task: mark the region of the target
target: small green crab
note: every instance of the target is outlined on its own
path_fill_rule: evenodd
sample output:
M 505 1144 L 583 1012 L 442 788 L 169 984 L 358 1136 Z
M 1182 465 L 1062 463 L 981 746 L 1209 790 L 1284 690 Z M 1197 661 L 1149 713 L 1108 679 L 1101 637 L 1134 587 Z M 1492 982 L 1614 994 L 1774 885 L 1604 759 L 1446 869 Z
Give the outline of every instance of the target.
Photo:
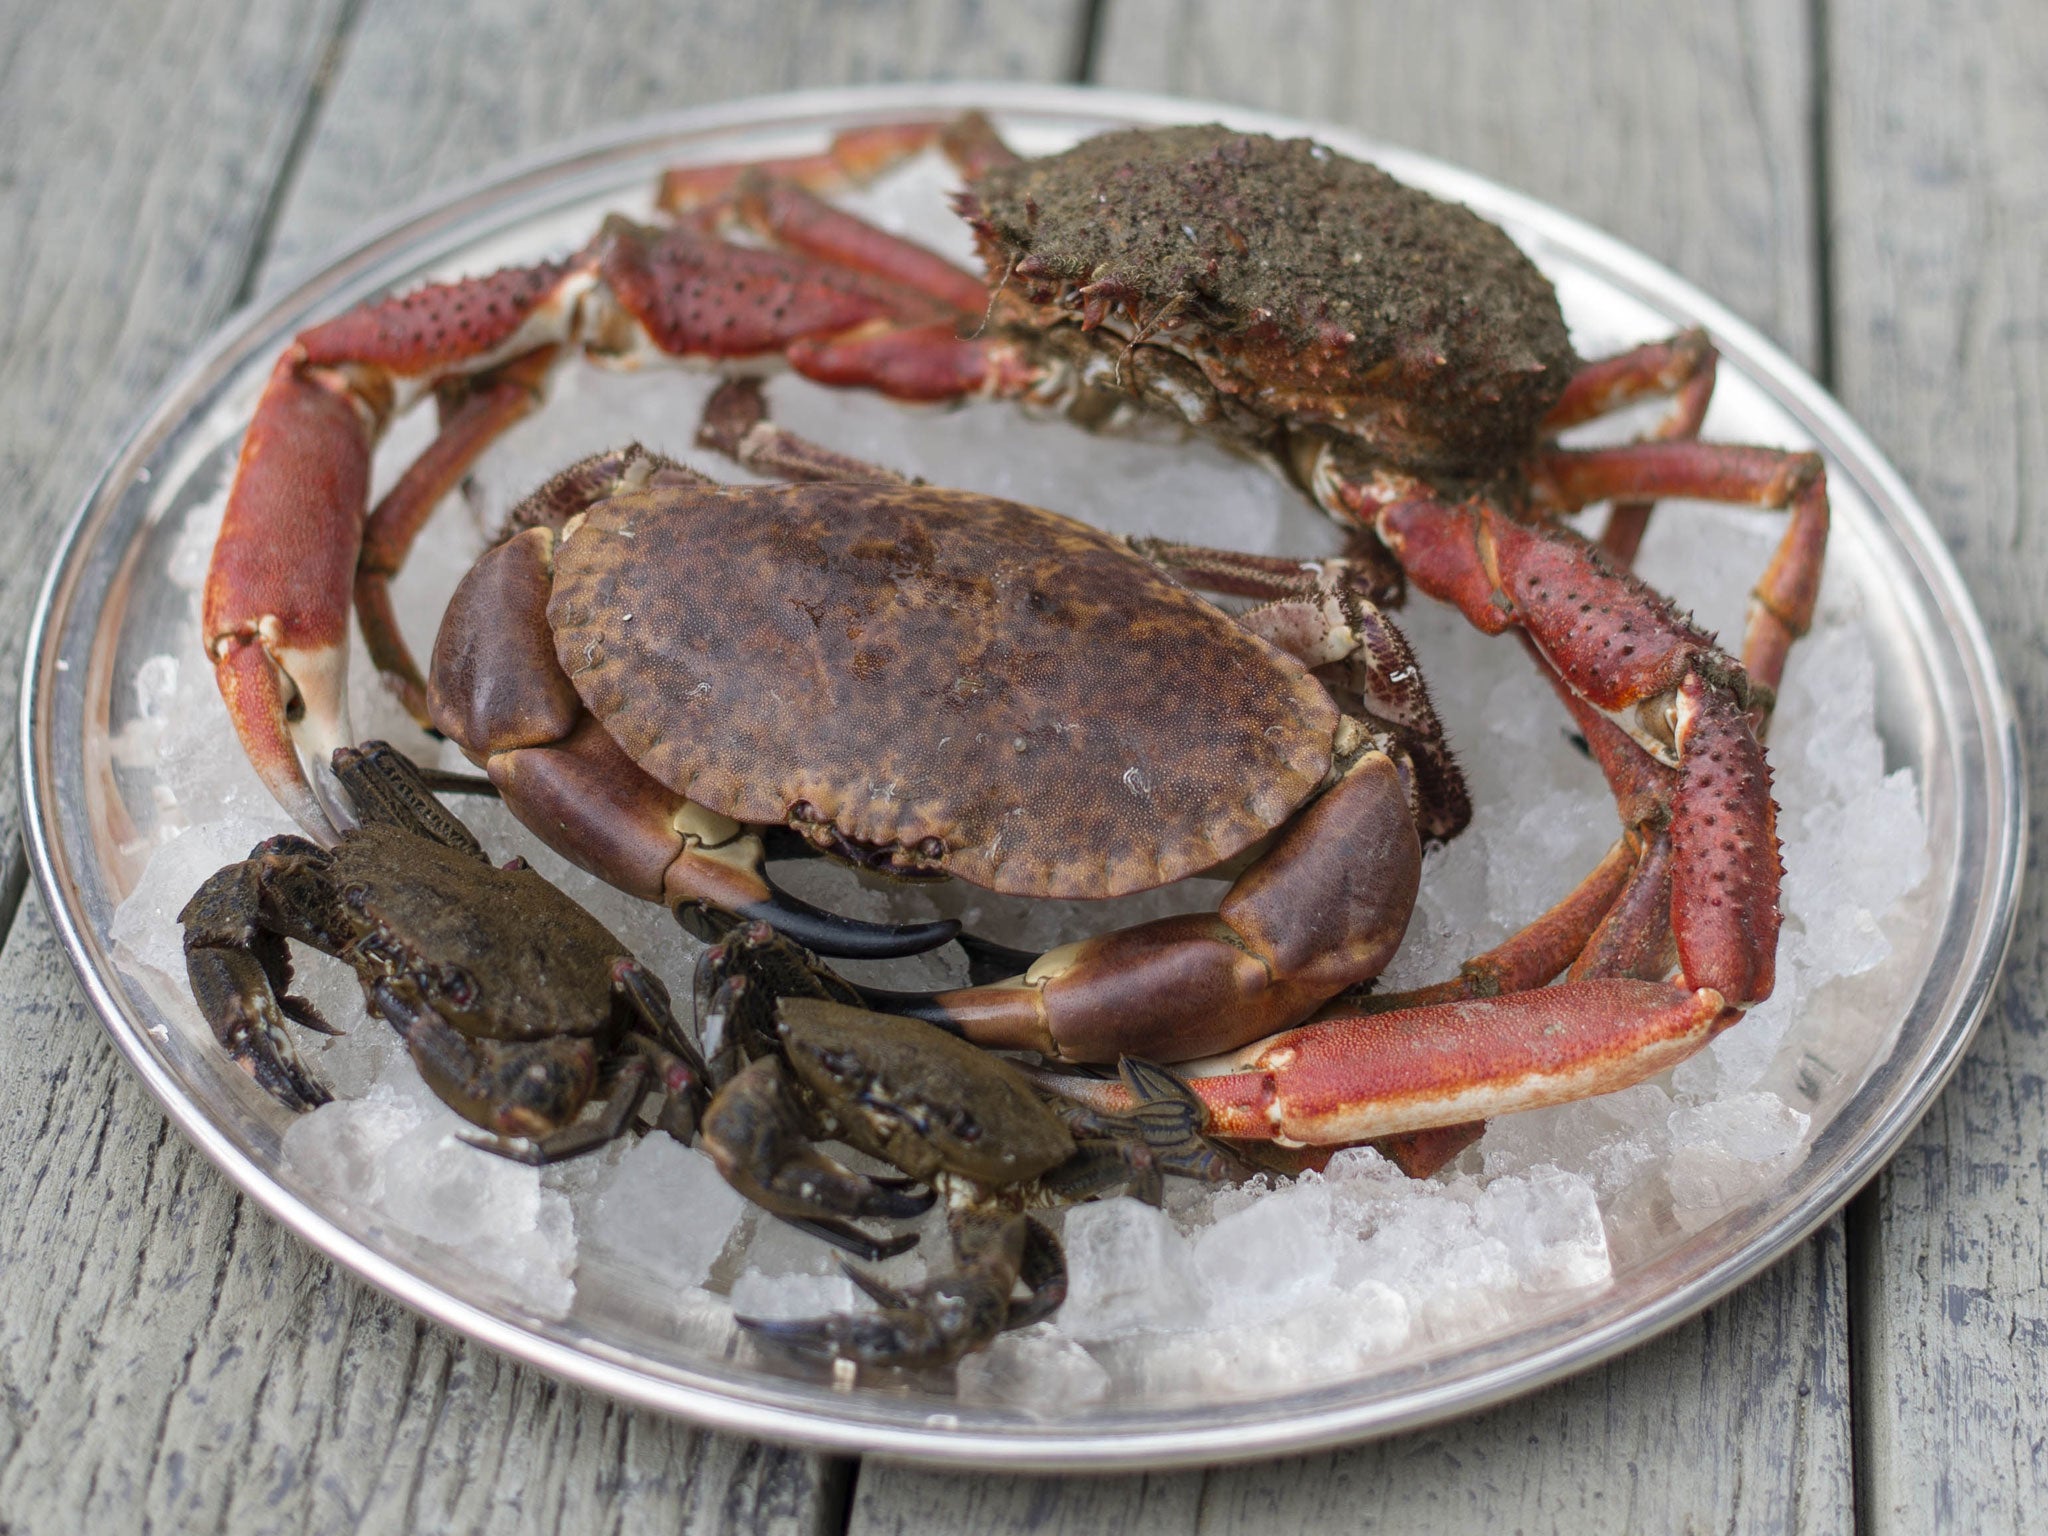
M 847 1218 L 914 1217 L 943 1196 L 957 1267 L 922 1284 L 898 1289 L 848 1264 L 845 1271 L 881 1310 L 796 1320 L 738 1319 L 753 1335 L 802 1358 L 911 1369 L 944 1365 L 1052 1312 L 1066 1296 L 1066 1261 L 1055 1236 L 1026 1210 L 1087 1199 L 1121 1188 L 1157 1204 L 1166 1172 L 1217 1181 L 1245 1176 L 1251 1170 L 1201 1132 L 1207 1113 L 1186 1087 L 1160 1067 L 1126 1058 L 1118 1068 L 1136 1106 L 1122 1115 L 1101 1114 L 1042 1092 L 1012 1063 L 918 1019 L 870 1011 L 866 995 L 762 922 L 743 926 L 706 954 L 700 979 L 700 1020 L 720 1089 L 702 1118 L 702 1144 L 731 1186 L 776 1216 L 873 1262 L 907 1250 L 915 1235 L 877 1240 Z M 864 1176 L 818 1150 L 820 1140 L 835 1140 L 900 1169 L 904 1179 Z
M 543 1163 L 593 1149 L 626 1132 L 654 1086 L 666 1090 L 658 1124 L 687 1143 L 708 1094 L 708 1070 L 672 1013 L 663 982 L 584 909 L 517 858 L 495 868 L 469 830 L 440 804 L 417 765 L 383 742 L 336 750 L 332 765 L 360 820 L 329 849 L 291 835 L 270 838 L 208 879 L 180 913 L 191 992 L 223 1048 L 271 1095 L 294 1110 L 309 1110 L 332 1097 L 295 1050 L 287 1021 L 335 1034 L 311 1003 L 288 992 L 293 974 L 286 940 L 296 940 L 349 963 L 361 981 L 368 1008 L 397 1028 L 423 1078 L 450 1107 L 484 1132 L 474 1144 L 524 1162 Z M 604 1113 L 584 1121 L 584 1108 L 601 1097 Z

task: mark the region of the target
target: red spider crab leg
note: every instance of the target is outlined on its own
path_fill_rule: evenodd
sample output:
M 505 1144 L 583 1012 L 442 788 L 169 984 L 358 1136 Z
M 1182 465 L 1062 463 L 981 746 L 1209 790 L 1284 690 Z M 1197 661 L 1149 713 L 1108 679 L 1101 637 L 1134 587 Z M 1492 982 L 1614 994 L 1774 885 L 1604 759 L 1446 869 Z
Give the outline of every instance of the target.
M 889 484 L 908 484 L 901 474 L 812 442 L 769 421 L 759 380 L 744 376 L 728 380 L 717 389 L 705 406 L 696 437 L 698 446 L 723 453 L 748 470 L 768 477 L 799 481 L 862 481 Z
M 208 575 L 202 611 L 205 638 L 229 712 L 253 764 L 275 796 L 314 837 L 329 838 L 347 814 L 327 815 L 304 772 L 298 748 L 324 764 L 335 747 L 352 744 L 346 709 L 346 623 L 366 513 L 372 444 L 397 403 L 450 372 L 478 371 L 561 338 L 571 323 L 580 291 L 589 284 L 569 263 L 548 265 L 430 289 L 356 310 L 304 332 L 279 361 L 248 430 Z
M 1544 435 L 1551 436 L 1650 397 L 1679 394 L 1704 376 L 1711 380 L 1717 356 L 1705 332 L 1696 328 L 1585 364 L 1577 370 L 1540 425 Z
M 1570 892 L 1532 922 L 1495 947 L 1465 961 L 1454 979 L 1402 992 L 1376 993 L 1346 1005 L 1362 1014 L 1406 1010 L 1466 999 L 1490 997 L 1542 987 L 1564 972 L 1580 956 L 1628 888 L 1638 866 L 1638 850 L 1630 838 L 1617 839 L 1597 865 Z
M 1696 439 L 1711 401 L 1718 356 L 1703 330 L 1696 329 L 1581 367 L 1543 423 L 1546 435 L 1611 412 L 1650 395 L 1672 395 L 1671 409 L 1650 436 L 1655 440 Z M 1633 564 L 1654 503 L 1630 500 L 1613 506 L 1599 542 L 1603 550 L 1620 566 Z
M 667 213 L 679 214 L 726 202 L 745 179 L 763 174 L 822 192 L 864 185 L 889 169 L 938 141 L 951 125 L 938 121 L 881 124 L 840 131 L 823 153 L 768 161 L 726 162 L 671 168 L 664 173 L 657 196 L 658 206 Z
M 980 316 L 989 302 L 987 282 L 924 247 L 894 235 L 832 205 L 798 184 L 765 176 L 743 178 L 736 191 L 731 210 L 740 223 L 786 248 L 799 251 L 833 265 L 861 271 L 912 287 L 967 316 Z
M 806 336 L 785 349 L 795 371 L 828 386 L 869 388 L 893 398 L 926 403 L 986 393 L 1006 398 L 1028 395 L 1044 383 L 1043 371 L 1013 344 L 959 333 L 984 318 L 992 298 L 984 278 L 820 199 L 815 193 L 865 183 L 901 159 L 935 144 L 968 176 L 1016 158 L 981 114 L 969 113 L 946 124 L 907 124 L 855 130 L 814 160 L 685 168 L 665 176 L 659 201 L 666 211 L 692 214 L 707 225 L 733 219 L 786 249 L 816 259 L 822 270 L 858 272 L 915 291 L 950 312 L 953 318 L 924 325 Z
M 1543 989 L 1376 1014 L 1335 1013 L 1193 1068 L 1188 1083 L 1210 1112 L 1207 1133 L 1228 1138 L 1329 1147 L 1464 1125 L 1503 1114 L 1568 1102 L 1633 1086 L 1687 1058 L 1736 1016 L 1717 992 L 1653 982 L 1614 979 L 1564 983 Z M 1113 1112 L 1130 1107 L 1123 1084 L 1040 1073 L 1037 1080 L 1100 1111 Z
M 430 727 L 425 681 L 398 628 L 390 597 L 390 581 L 402 568 L 414 540 L 439 503 L 460 482 L 491 442 L 541 403 L 540 387 L 558 349 L 546 346 L 475 382 L 465 398 L 446 413 L 440 432 L 377 505 L 365 523 L 354 587 L 355 606 L 370 658 L 380 673 L 391 681 L 406 709 L 424 727 Z
M 1561 527 L 1522 524 L 1482 502 L 1455 507 L 1415 500 L 1381 511 L 1376 525 L 1419 588 L 1457 606 L 1475 626 L 1491 634 L 1520 626 L 1574 691 L 1653 753 L 1680 768 L 1671 826 L 1674 855 L 1673 924 L 1686 977 L 1743 1007 L 1769 994 L 1774 972 L 1779 872 L 1767 765 L 1735 691 L 1742 686 L 1740 669 L 1642 583 L 1603 564 L 1583 540 Z M 1615 453 L 1701 452 L 1694 444 L 1648 445 Z
M 671 214 L 692 213 L 729 204 L 747 180 L 763 176 L 821 193 L 866 185 L 898 164 L 936 145 L 969 177 L 997 164 L 1013 161 L 1018 157 L 1002 142 L 983 113 L 971 111 L 951 119 L 877 124 L 840 131 L 821 154 L 766 161 L 726 162 L 672 168 L 664 173 L 657 196 L 658 207 Z
M 303 349 L 295 346 L 281 358 L 264 391 L 242 449 L 203 596 L 202 621 L 208 655 L 215 663 L 217 681 L 251 762 L 278 801 L 311 833 L 328 836 L 332 826 L 300 767 L 294 736 L 302 731 L 316 761 L 350 742 L 346 724 L 345 631 L 362 508 L 367 498 L 372 425 L 342 379 L 308 370 Z
M 1791 644 L 1809 628 L 1818 594 L 1830 518 L 1823 463 L 1817 454 L 1672 441 L 1593 450 L 1552 450 L 1539 458 L 1531 486 L 1540 503 L 1564 512 L 1607 498 L 1693 498 L 1789 510 L 1786 532 L 1753 592 L 1742 652 L 1752 682 L 1775 694 Z

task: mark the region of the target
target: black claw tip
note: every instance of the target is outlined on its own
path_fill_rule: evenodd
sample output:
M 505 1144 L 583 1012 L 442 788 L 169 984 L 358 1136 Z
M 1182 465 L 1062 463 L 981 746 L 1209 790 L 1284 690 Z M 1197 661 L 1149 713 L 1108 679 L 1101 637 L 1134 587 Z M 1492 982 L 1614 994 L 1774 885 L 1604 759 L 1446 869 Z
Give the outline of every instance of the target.
M 957 935 L 960 925 L 954 919 L 898 925 L 868 923 L 826 911 L 784 891 L 767 880 L 771 895 L 768 901 L 739 909 L 743 917 L 768 922 L 787 938 L 818 955 L 837 958 L 882 959 L 921 954 L 949 942 Z
M 906 992 L 855 984 L 863 1006 L 880 1013 L 918 1019 L 957 1037 L 965 1038 L 963 1028 L 936 1001 L 938 994 L 926 992 Z

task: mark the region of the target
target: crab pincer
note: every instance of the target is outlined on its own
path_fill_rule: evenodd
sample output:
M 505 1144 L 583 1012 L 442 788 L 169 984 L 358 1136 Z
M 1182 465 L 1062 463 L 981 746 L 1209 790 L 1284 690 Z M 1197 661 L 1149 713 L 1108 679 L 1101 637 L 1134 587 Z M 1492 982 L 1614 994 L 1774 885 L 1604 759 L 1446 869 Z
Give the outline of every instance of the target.
M 963 1210 L 948 1218 L 956 1265 L 947 1273 L 908 1287 L 897 1288 L 846 1263 L 841 1268 L 880 1310 L 801 1319 L 736 1318 L 738 1324 L 760 1341 L 812 1362 L 915 1370 L 947 1365 L 986 1345 L 1001 1332 L 1025 1326 L 1051 1314 L 1066 1297 L 1065 1260 L 1050 1229 L 1019 1211 Z M 1020 1282 L 1027 1296 L 1014 1299 Z

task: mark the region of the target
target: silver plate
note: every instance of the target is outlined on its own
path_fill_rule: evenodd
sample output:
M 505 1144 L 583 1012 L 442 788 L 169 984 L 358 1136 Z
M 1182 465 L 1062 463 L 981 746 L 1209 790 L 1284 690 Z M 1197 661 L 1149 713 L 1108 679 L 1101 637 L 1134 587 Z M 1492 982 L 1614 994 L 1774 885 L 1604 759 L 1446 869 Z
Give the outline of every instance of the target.
M 914 87 L 785 96 L 678 114 L 584 142 L 418 211 L 272 305 L 234 317 L 165 391 L 87 495 L 59 552 L 35 614 L 26 670 L 21 731 L 29 848 L 49 910 L 90 999 L 115 1042 L 185 1133 L 255 1201 L 308 1242 L 406 1304 L 484 1343 L 575 1382 L 730 1431 L 909 1459 L 1023 1469 L 1127 1468 L 1250 1458 L 1311 1449 L 1463 1413 L 1586 1367 L 1681 1321 L 1774 1262 L 1840 1206 L 1895 1150 L 1955 1068 L 1985 1007 L 2011 932 L 2021 863 L 2024 789 L 2012 712 L 1977 615 L 1931 525 L 1898 476 L 1832 399 L 1747 324 L 1636 252 L 1568 217 L 1461 171 L 1330 128 L 1186 101 L 1045 87 Z M 1933 931 L 1918 988 L 1901 992 L 1896 1019 L 1871 1020 L 1872 1057 L 1789 1174 L 1767 1194 L 1617 1275 L 1612 1284 L 1510 1335 L 1407 1359 L 1393 1369 L 1260 1401 L 1104 1411 L 1050 1423 L 917 1392 L 840 1391 L 689 1352 L 600 1318 L 543 1319 L 462 1280 L 296 1187 L 278 1169 L 278 1125 L 215 1054 L 193 1049 L 112 959 L 108 924 L 135 872 L 119 851 L 138 785 L 115 774 L 106 754 L 118 683 L 144 654 L 198 650 L 162 573 L 179 512 L 230 459 L 264 373 L 291 334 L 372 294 L 455 268 L 478 270 L 566 243 L 606 204 L 640 201 L 665 163 L 803 153 L 846 124 L 940 114 L 981 105 L 1031 149 L 1118 124 L 1216 120 L 1280 134 L 1310 134 L 1506 225 L 1569 292 L 1576 318 L 1612 311 L 1619 334 L 1704 324 L 1721 350 L 1721 389 L 1751 440 L 1817 444 L 1827 456 L 1836 509 L 1831 571 L 1862 588 L 1879 657 L 1880 719 L 1890 760 L 1916 770 L 1929 824 Z

